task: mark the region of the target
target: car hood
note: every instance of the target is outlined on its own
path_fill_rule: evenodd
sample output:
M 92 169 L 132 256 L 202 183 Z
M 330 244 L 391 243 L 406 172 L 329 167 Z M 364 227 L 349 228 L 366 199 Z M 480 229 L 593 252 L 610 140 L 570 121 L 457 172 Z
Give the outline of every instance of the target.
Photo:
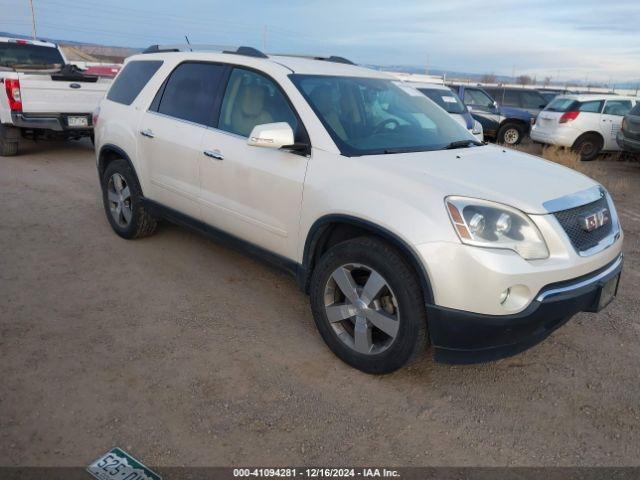
M 395 177 L 400 190 L 409 182 L 416 182 L 428 192 L 442 198 L 449 195 L 458 195 L 484 199 L 509 205 L 531 214 L 542 214 L 549 213 L 542 204 L 548 201 L 579 192 L 597 185 L 595 181 L 573 170 L 535 156 L 504 148 L 487 146 L 448 150 L 359 157 L 366 164 L 366 168 L 374 167 L 384 170 L 389 179 Z

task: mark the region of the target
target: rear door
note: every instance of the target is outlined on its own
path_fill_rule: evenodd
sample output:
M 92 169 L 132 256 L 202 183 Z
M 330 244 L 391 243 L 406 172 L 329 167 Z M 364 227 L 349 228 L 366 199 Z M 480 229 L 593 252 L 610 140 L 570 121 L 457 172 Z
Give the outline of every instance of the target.
M 605 100 L 605 104 L 600 119 L 600 130 L 604 138 L 604 150 L 619 150 L 620 148 L 616 141 L 616 137 L 621 128 L 622 121 L 624 117 L 632 109 L 633 105 L 632 100 L 614 99 Z
M 275 81 L 263 74 L 252 70 L 236 67 L 231 72 L 221 105 L 217 128 L 208 130 L 203 134 L 199 156 L 201 187 L 202 216 L 205 222 L 233 235 L 280 255 L 291 258 L 295 255 L 304 181 L 308 160 L 306 156 L 279 149 L 264 148 L 247 145 L 247 140 L 252 129 L 255 125 L 286 121 L 294 130 L 296 141 L 308 141 L 302 124 L 285 94 Z
M 518 90 L 519 103 L 519 107 L 527 111 L 535 117 L 539 114 L 541 110 L 545 107 L 548 102 L 546 100 L 539 92 L 531 90 Z
M 169 76 L 158 92 L 150 108 L 142 116 L 139 124 L 138 155 L 143 157 L 148 170 L 149 185 L 145 194 L 150 198 L 172 209 L 196 219 L 201 219 L 199 199 L 200 189 L 199 161 L 201 153 L 200 148 L 203 135 L 214 119 L 216 103 L 227 68 L 220 64 L 196 62 L 185 62 L 178 65 Z

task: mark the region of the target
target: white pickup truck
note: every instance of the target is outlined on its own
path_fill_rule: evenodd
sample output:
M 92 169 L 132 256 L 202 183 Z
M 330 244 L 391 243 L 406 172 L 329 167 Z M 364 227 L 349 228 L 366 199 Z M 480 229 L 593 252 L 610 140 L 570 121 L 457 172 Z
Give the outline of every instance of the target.
M 62 52 L 56 44 L 42 41 L 0 37 L 0 156 L 17 155 L 19 138 L 77 138 L 85 136 L 93 136 L 92 114 L 108 88 L 112 80 L 90 75 L 85 75 L 75 66 L 68 64 Z

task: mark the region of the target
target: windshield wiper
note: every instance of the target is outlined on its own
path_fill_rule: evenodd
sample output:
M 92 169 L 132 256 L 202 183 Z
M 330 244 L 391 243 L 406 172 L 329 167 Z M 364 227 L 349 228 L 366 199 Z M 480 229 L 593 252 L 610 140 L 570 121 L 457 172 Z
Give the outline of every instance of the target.
M 443 149 L 455 149 L 468 147 L 471 145 L 480 146 L 484 145 L 484 143 L 477 140 L 470 139 L 467 139 L 463 140 L 450 142 L 447 146 L 443 147 Z

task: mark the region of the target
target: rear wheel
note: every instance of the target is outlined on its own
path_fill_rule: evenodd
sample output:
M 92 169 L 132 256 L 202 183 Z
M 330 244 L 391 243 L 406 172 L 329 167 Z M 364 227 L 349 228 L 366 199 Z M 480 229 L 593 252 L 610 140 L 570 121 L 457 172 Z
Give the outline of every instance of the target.
M 122 158 L 109 163 L 102 177 L 103 202 L 108 221 L 115 232 L 120 236 L 127 239 L 140 238 L 153 234 L 157 225 L 156 219 L 146 210 L 142 200 L 142 193 L 138 183 L 137 177 L 127 161 Z
M 580 155 L 582 161 L 591 161 L 597 158 L 603 147 L 603 140 L 599 135 L 593 134 L 584 134 L 575 141 L 572 147 L 573 150 Z
M 426 316 L 422 292 L 415 272 L 398 251 L 380 240 L 370 237 L 361 237 L 338 244 L 325 253 L 313 271 L 310 289 L 310 300 L 315 322 L 320 333 L 327 344 L 336 355 L 350 365 L 365 372 L 379 374 L 392 372 L 418 356 L 426 345 Z
M 524 132 L 522 127 L 516 123 L 506 123 L 499 128 L 497 135 L 497 142 L 503 144 L 511 146 L 519 144 L 523 140 Z
M 18 151 L 18 147 L 19 129 L 10 126 L 0 125 L 0 156 L 13 156 L 17 155 Z

